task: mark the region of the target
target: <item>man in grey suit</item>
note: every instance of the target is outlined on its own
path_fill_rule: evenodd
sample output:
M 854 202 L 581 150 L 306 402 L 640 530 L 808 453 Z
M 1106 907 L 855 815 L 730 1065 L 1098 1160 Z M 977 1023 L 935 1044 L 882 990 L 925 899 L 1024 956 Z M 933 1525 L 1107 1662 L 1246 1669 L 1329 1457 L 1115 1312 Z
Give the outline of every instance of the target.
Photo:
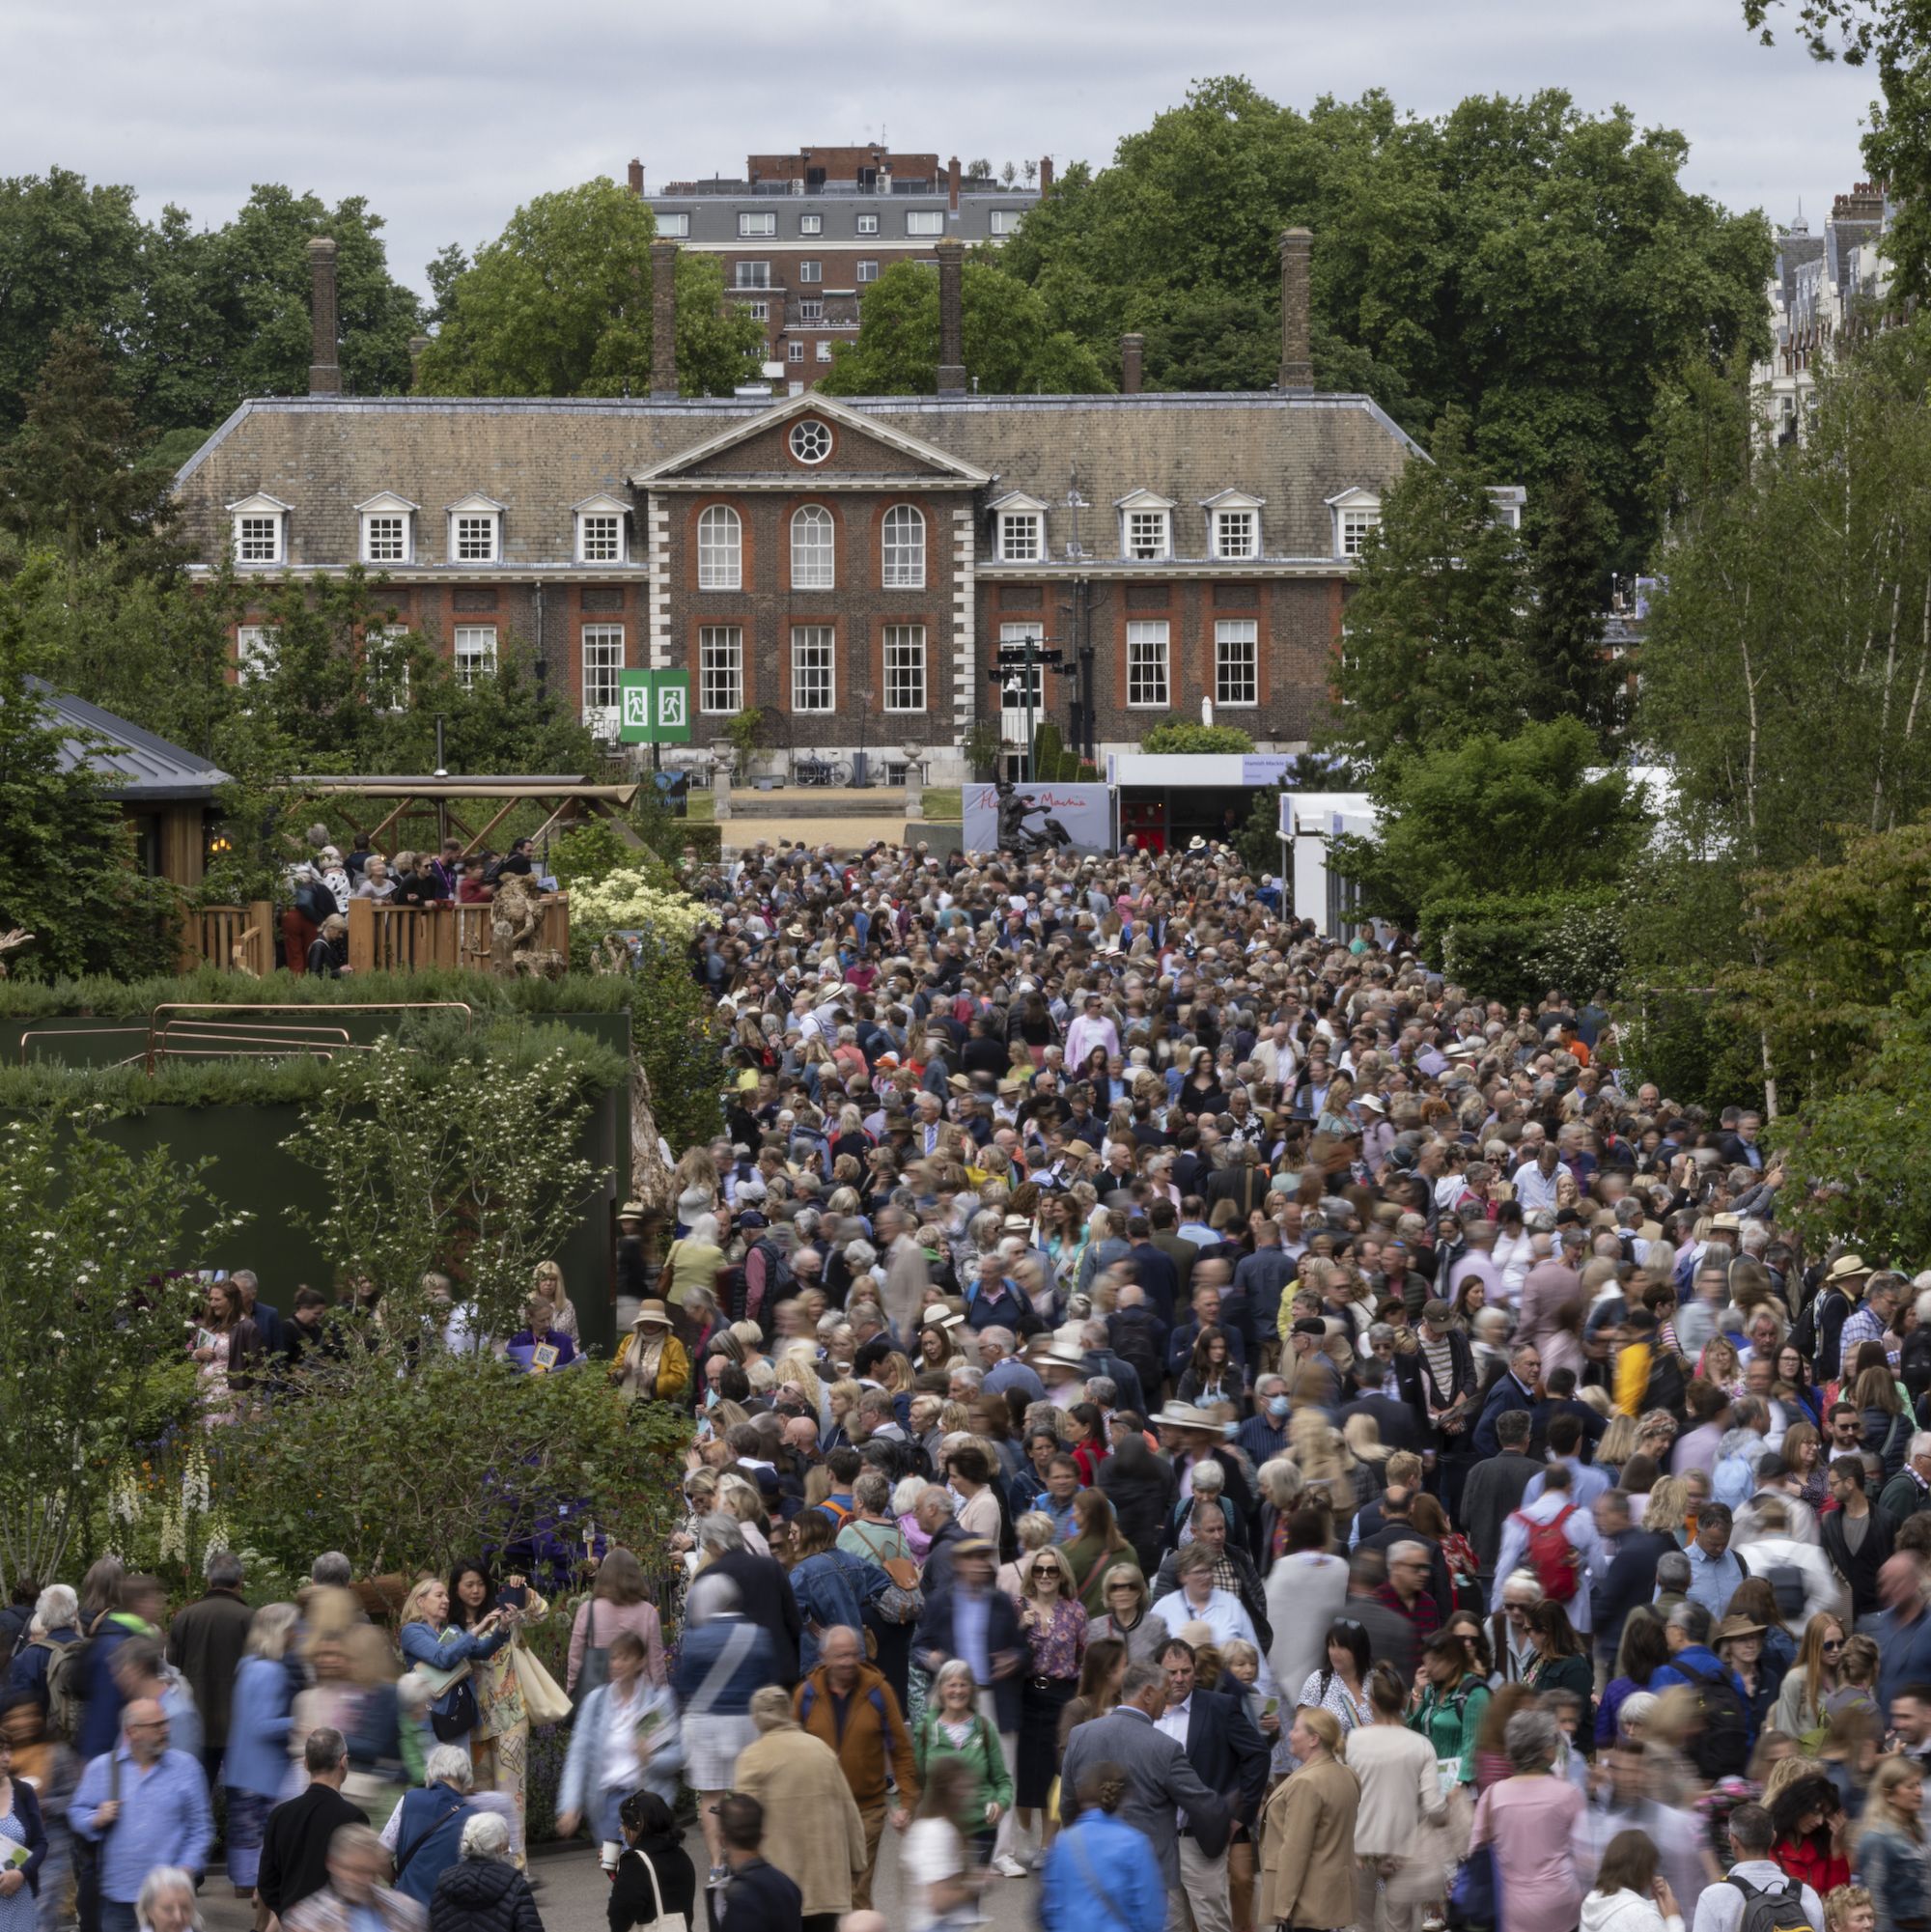
M 1168 1896 L 1168 1926 L 1186 1926 L 1189 1921 L 1182 1888 L 1176 1809 L 1184 1810 L 1193 1836 L 1209 1860 L 1220 1857 L 1229 1836 L 1231 1806 L 1205 1785 L 1188 1759 L 1184 1746 L 1156 1727 L 1155 1717 L 1166 1707 L 1166 1680 L 1158 1662 L 1144 1661 L 1130 1666 L 1122 1683 L 1121 1701 L 1111 1713 L 1077 1726 L 1070 1734 L 1061 1771 L 1060 1788 L 1068 1821 L 1077 1813 L 1077 1793 L 1086 1771 L 1109 1760 L 1125 1772 L 1129 1789 L 1116 1816 L 1147 1836 L 1158 1859 Z

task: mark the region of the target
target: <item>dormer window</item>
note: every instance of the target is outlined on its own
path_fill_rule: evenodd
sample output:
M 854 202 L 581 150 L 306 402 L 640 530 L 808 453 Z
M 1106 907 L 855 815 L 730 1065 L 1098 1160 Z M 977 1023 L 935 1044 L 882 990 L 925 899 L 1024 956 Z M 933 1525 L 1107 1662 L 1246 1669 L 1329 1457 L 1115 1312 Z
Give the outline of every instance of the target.
M 413 520 L 419 507 L 402 497 L 386 492 L 356 506 L 360 529 L 359 555 L 363 563 L 377 566 L 408 564 L 413 561 Z
M 1328 504 L 1334 520 L 1334 555 L 1345 558 L 1358 557 L 1365 549 L 1369 534 L 1379 526 L 1381 519 L 1381 502 L 1377 493 L 1358 487 L 1329 499 Z
M 494 564 L 502 561 L 502 524 L 504 505 L 476 494 L 449 507 L 448 559 L 455 564 Z
M 1141 490 L 1116 503 L 1121 518 L 1121 554 L 1131 560 L 1151 561 L 1168 559 L 1172 554 L 1171 521 L 1172 502 Z
M 1525 499 L 1525 489 L 1521 486 L 1493 486 L 1488 490 L 1492 505 L 1492 520 L 1497 525 L 1514 530 L 1520 530 L 1522 514 Z
M 1047 556 L 1047 505 L 1040 500 L 1016 492 L 998 499 L 992 507 L 994 514 L 995 553 L 998 560 L 1010 562 L 1040 562 Z
M 228 506 L 233 519 L 234 557 L 238 566 L 278 566 L 287 562 L 287 525 L 291 508 L 280 500 L 259 493 Z
M 1261 529 L 1263 500 L 1229 489 L 1205 501 L 1209 556 L 1217 559 L 1239 560 L 1257 558 L 1262 553 Z
M 577 563 L 616 565 L 627 561 L 627 520 L 625 504 L 615 496 L 600 495 L 576 504 L 574 509 L 576 536 L 575 554 Z

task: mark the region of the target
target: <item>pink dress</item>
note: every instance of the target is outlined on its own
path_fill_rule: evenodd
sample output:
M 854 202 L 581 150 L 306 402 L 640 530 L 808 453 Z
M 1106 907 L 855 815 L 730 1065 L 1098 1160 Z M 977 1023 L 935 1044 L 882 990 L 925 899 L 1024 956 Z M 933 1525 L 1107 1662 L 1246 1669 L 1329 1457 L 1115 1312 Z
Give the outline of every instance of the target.
M 1552 1775 L 1511 1777 L 1484 1791 L 1476 1807 L 1471 1846 L 1492 1842 L 1497 1869 L 1502 1932 L 1575 1932 L 1585 1889 L 1578 1878 L 1571 1847 L 1571 1833 L 1584 1806 L 1583 1795 L 1572 1782 Z

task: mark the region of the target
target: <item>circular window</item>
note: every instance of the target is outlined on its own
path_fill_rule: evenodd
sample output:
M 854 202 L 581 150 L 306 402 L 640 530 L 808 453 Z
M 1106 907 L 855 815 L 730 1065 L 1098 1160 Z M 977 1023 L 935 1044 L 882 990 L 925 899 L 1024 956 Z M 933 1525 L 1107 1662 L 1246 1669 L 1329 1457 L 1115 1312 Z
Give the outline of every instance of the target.
M 829 455 L 832 445 L 832 435 L 827 426 L 821 421 L 805 418 L 796 423 L 790 432 L 789 446 L 792 454 L 800 462 L 814 464 L 822 462 Z

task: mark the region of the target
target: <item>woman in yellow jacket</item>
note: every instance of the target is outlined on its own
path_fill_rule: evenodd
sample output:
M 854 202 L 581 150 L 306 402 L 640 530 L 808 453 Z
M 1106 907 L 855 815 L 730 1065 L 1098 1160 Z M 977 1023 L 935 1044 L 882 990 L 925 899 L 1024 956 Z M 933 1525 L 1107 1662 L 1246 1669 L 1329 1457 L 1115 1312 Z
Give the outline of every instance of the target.
M 688 1355 L 673 1331 L 663 1302 L 655 1299 L 643 1301 L 611 1368 L 611 1377 L 629 1400 L 684 1401 L 690 1388 L 691 1369 Z

